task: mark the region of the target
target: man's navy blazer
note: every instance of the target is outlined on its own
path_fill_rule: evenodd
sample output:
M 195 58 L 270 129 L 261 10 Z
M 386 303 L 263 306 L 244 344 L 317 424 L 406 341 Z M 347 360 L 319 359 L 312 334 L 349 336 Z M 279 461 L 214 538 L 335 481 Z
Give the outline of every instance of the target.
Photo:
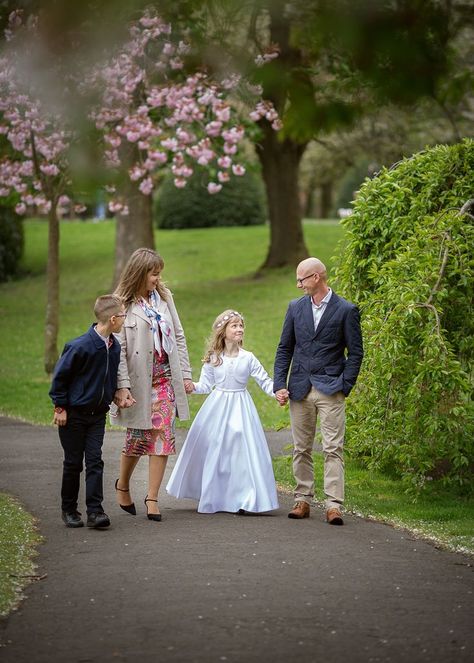
M 276 353 L 274 369 L 274 392 L 287 387 L 292 400 L 302 400 L 308 393 L 312 386 L 329 395 L 342 391 L 346 397 L 355 384 L 363 358 L 363 349 L 359 310 L 355 305 L 339 296 L 333 291 L 315 332 L 311 296 L 306 295 L 289 303 L 280 340 Z M 287 379 L 291 363 L 291 368 L 288 384 Z

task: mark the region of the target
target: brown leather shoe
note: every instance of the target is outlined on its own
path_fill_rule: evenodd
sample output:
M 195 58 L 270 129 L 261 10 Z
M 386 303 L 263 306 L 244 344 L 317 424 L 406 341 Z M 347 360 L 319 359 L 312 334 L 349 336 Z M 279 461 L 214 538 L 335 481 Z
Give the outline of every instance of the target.
M 294 519 L 298 519 L 309 518 L 310 514 L 310 505 L 303 501 L 297 501 L 294 506 L 291 512 L 289 512 L 288 517 Z
M 328 509 L 326 513 L 326 519 L 329 524 L 334 525 L 343 525 L 343 521 L 341 511 L 336 507 L 331 507 L 333 508 Z

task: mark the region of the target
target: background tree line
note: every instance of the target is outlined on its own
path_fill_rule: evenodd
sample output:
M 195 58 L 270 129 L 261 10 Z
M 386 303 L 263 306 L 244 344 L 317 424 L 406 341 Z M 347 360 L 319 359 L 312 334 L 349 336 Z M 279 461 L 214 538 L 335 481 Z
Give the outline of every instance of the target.
M 41 14 L 45 38 L 44 65 L 62 63 L 56 71 L 65 90 L 74 62 L 81 59 L 92 66 L 99 52 L 113 50 L 123 37 L 131 20 L 136 20 L 145 7 L 153 7 L 182 34 L 186 34 L 197 47 L 184 65 L 190 72 L 200 67 L 216 75 L 225 67 L 240 72 L 261 91 L 262 98 L 271 100 L 284 125 L 278 132 L 264 119 L 255 118 L 256 125 L 246 133 L 260 165 L 265 187 L 271 239 L 262 269 L 293 265 L 308 254 L 301 224 L 304 211 L 311 211 L 311 194 L 319 189 L 319 209 L 324 215 L 335 207 L 334 188 L 351 169 L 355 175 L 347 190 L 356 190 L 363 175 L 433 142 L 455 142 L 467 132 L 472 118 L 472 2 L 426 0 L 414 2 L 316 1 L 251 0 L 242 2 L 215 2 L 211 0 L 190 0 L 183 3 L 127 1 L 86 2 L 72 8 L 60 2 L 2 1 L 2 24 L 6 26 L 8 13 L 17 8 Z M 116 275 L 129 255 L 140 244 L 154 245 L 151 196 L 122 173 L 117 182 L 128 215 L 117 208 Z M 53 269 L 48 289 L 53 293 L 48 315 L 47 368 L 55 364 L 59 274 Z M 96 136 L 83 133 L 91 157 L 71 185 L 84 191 L 103 182 L 103 175 L 95 166 Z M 57 265 L 60 227 L 55 224 L 50 246 L 51 266 Z M 121 155 L 123 172 L 135 162 L 134 146 L 129 145 Z M 159 184 L 163 169 L 157 168 L 153 176 Z M 265 56 L 279 53 L 260 67 Z

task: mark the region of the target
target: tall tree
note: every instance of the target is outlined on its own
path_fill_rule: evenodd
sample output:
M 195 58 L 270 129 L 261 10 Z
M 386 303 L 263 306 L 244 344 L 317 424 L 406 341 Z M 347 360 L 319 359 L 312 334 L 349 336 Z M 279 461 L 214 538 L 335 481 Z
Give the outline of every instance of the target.
M 278 127 L 276 114 L 270 103 L 262 103 L 260 96 L 241 76 L 229 75 L 218 77 L 209 75 L 205 69 L 196 69 L 194 55 L 189 44 L 173 33 L 171 25 L 164 22 L 153 10 L 148 10 L 130 26 L 128 38 L 116 48 L 112 58 L 96 66 L 88 78 L 86 89 L 95 89 L 99 92 L 98 107 L 92 114 L 96 127 L 104 137 L 106 161 L 117 173 L 116 195 L 110 207 L 117 214 L 116 279 L 130 253 L 140 245 L 154 246 L 151 211 L 151 195 L 163 169 L 171 168 L 176 186 L 183 188 L 196 168 L 206 169 L 209 181 L 207 187 L 210 194 L 216 194 L 231 176 L 244 175 L 245 167 L 237 161 L 239 145 L 244 136 L 243 113 L 232 102 L 238 89 L 259 104 L 250 114 L 269 126 L 272 133 Z M 186 59 L 191 60 L 191 65 L 185 66 Z
M 51 101 L 52 91 L 58 92 L 55 86 L 49 88 L 50 79 L 45 76 L 36 79 L 31 70 L 38 65 L 42 55 L 41 43 L 38 39 L 37 22 L 33 19 L 23 26 L 19 13 L 12 13 L 6 33 L 7 43 L 0 58 L 0 133 L 2 140 L 2 156 L 0 162 L 0 196 L 17 196 L 16 213 L 23 214 L 30 208 L 48 216 L 47 298 L 45 326 L 45 346 L 44 363 L 46 372 L 51 373 L 58 357 L 57 344 L 59 313 L 59 217 L 63 209 L 69 205 L 70 175 L 69 150 L 75 139 L 75 135 L 66 121 L 60 105 Z M 50 76 L 54 77 L 55 72 L 49 71 Z
M 263 96 L 272 101 L 283 123 L 283 130 L 276 136 L 264 128 L 254 144 L 262 166 L 269 204 L 271 237 L 268 253 L 262 267 L 276 267 L 293 264 L 307 254 L 303 237 L 298 186 L 299 164 L 310 140 L 351 126 L 366 112 L 389 103 L 408 104 L 423 96 L 433 98 L 439 82 L 448 76 L 453 38 L 463 23 L 457 20 L 461 10 L 460 3 L 434 0 L 403 0 L 374 2 L 370 0 L 242 0 L 237 3 L 210 2 L 217 38 L 239 59 L 242 53 L 260 52 L 263 59 L 268 52 L 278 51 L 279 56 L 266 67 L 255 71 L 255 79 L 263 86 Z

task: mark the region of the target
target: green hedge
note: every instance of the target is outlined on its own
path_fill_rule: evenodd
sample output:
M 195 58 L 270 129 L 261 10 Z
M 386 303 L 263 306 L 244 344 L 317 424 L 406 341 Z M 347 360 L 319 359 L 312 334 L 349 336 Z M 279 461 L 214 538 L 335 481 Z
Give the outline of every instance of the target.
M 6 281 L 17 274 L 19 269 L 19 263 L 23 253 L 24 241 L 22 218 L 15 214 L 11 208 L 0 206 L 0 282 Z
M 459 212 L 464 203 L 473 196 L 474 141 L 466 140 L 454 146 L 438 146 L 407 159 L 364 184 L 357 198 L 353 215 L 346 220 L 346 242 L 340 251 L 340 264 L 336 277 L 338 290 L 361 306 L 366 358 L 348 409 L 348 445 L 353 454 L 363 459 L 370 466 L 392 471 L 419 488 L 429 478 L 440 478 L 469 485 L 472 481 L 474 450 L 473 360 L 474 356 L 474 225 L 472 216 Z
M 189 180 L 185 188 L 179 189 L 174 186 L 172 177 L 167 177 L 161 186 L 155 199 L 154 212 L 154 219 L 157 227 L 172 229 L 204 227 L 260 225 L 266 221 L 266 209 L 264 188 L 260 176 L 252 172 L 248 172 L 243 176 L 231 176 L 229 182 L 225 183 L 219 193 L 211 195 L 207 190 L 207 181 L 202 173 L 195 173 Z

